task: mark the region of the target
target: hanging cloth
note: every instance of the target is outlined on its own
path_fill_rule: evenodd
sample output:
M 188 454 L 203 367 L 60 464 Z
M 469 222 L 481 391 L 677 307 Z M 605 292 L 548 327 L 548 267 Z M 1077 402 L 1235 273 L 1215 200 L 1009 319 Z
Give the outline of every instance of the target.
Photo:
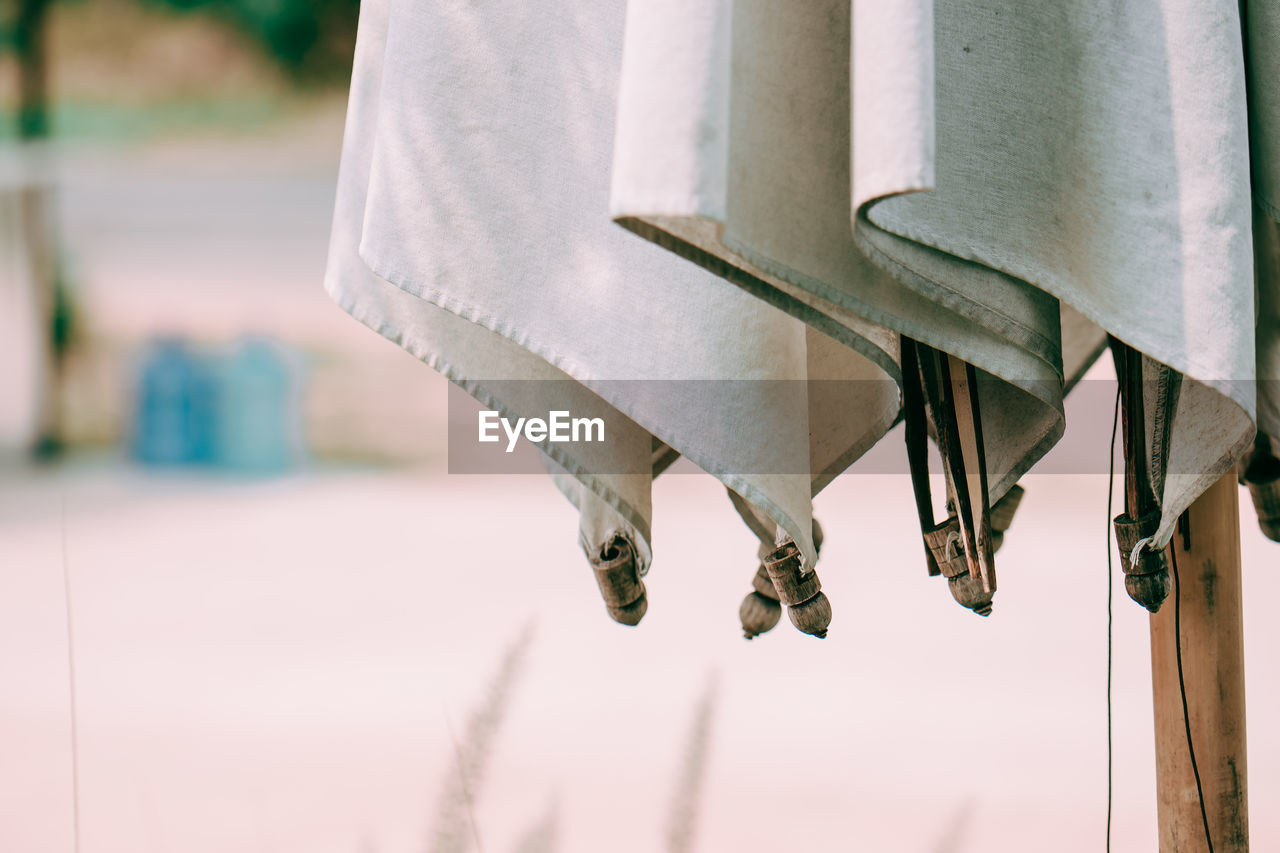
M 749 0 L 666 0 L 629 6 L 610 212 L 619 224 L 714 271 L 851 346 L 874 338 L 865 329 L 886 327 L 977 366 L 981 381 L 991 498 L 998 501 L 1063 432 L 1062 396 L 1065 382 L 1062 320 L 1057 300 L 1011 277 L 980 269 L 981 303 L 942 289 L 935 282 L 946 275 L 946 256 L 909 270 L 867 250 L 854 239 L 854 162 L 850 84 L 850 6 L 831 0 L 794 7 Z M 921 135 L 929 132 L 928 99 L 918 93 L 906 98 L 899 86 L 862 104 L 888 126 L 917 121 Z M 882 173 L 912 171 L 929 178 L 928 150 L 909 151 L 887 144 L 867 150 L 881 158 Z M 1067 360 L 1080 372 L 1098 351 L 1103 335 L 1072 317 L 1074 349 Z M 888 20 L 898 14 L 889 3 L 882 14 Z
M 571 378 L 598 400 L 581 399 L 584 408 L 606 404 L 637 427 L 627 460 L 552 459 L 627 524 L 645 569 L 650 555 L 648 484 L 638 467 L 652 456 L 652 436 L 725 482 L 774 524 L 780 539 L 794 540 L 805 571 L 817 559 L 811 531 L 811 495 L 876 441 L 897 417 L 893 336 L 883 331 L 855 350 L 700 270 L 653 250 L 608 223 L 609 168 L 622 28 L 621 2 L 540 2 L 481 9 L 459 1 L 428 4 L 373 0 L 362 13 L 364 82 L 353 88 L 344 166 L 345 202 L 340 203 L 330 288 L 344 307 L 478 396 L 510 379 Z M 598 540 L 614 519 L 586 521 L 583 535 Z M 547 411 L 544 401 L 505 402 L 516 413 Z M 635 476 L 622 485 L 609 482 L 618 469 Z M 593 541 L 591 550 L 607 552 L 609 541 Z
M 755 0 L 634 3 L 629 12 L 611 212 L 620 224 L 695 259 L 701 254 L 736 271 L 726 277 L 814 324 L 845 324 L 851 313 L 975 365 L 980 381 L 991 498 L 997 501 L 1063 433 L 1062 392 L 1099 351 L 1102 329 L 1184 377 L 1171 440 L 1160 465 L 1159 521 L 1151 545 L 1166 544 L 1182 511 L 1240 457 L 1253 432 L 1257 378 L 1277 379 L 1275 275 L 1258 282 L 1262 322 L 1255 338 L 1252 196 L 1264 211 L 1275 202 L 1279 117 L 1275 81 L 1278 14 L 1266 4 L 1250 5 L 1245 60 L 1237 5 L 1169 0 L 1028 4 L 1002 0 L 828 0 L 786 7 Z M 1248 174 L 1251 116 L 1255 180 Z
M 982 278 L 993 270 L 1030 284 L 1072 306 L 1148 358 L 1185 376 L 1167 448 L 1160 447 L 1149 417 L 1145 447 L 1163 456 L 1150 460 L 1161 515 L 1151 545 L 1161 549 L 1172 535 L 1178 516 L 1241 455 L 1253 434 L 1255 350 L 1248 118 L 1240 21 L 1235 3 L 1209 4 L 1164 0 L 1116 4 L 1100 0 L 1063 6 L 958 0 L 930 3 L 902 0 L 920 19 L 933 6 L 932 46 L 921 32 L 903 33 L 884 23 L 872 4 L 857 3 L 854 26 L 855 103 L 865 77 L 873 87 L 887 81 L 873 61 L 861 62 L 859 27 L 865 22 L 884 50 L 906 49 L 934 68 L 933 173 L 926 186 L 885 183 L 855 159 L 856 235 L 867 245 L 921 264 L 947 258 L 946 286 L 984 305 Z M 876 138 L 877 115 L 854 109 L 854 136 Z M 925 138 L 913 128 L 906 131 L 920 151 Z
M 358 254 L 365 204 L 382 77 L 383 57 L 389 7 L 387 0 L 369 0 L 362 2 L 325 284 L 326 290 L 341 307 L 370 328 L 393 341 L 475 397 L 487 407 L 510 417 L 540 415 L 557 406 L 583 416 L 604 418 L 610 429 L 609 458 L 591 457 L 601 445 L 575 444 L 575 456 L 563 456 L 556 445 L 546 445 L 547 461 L 569 479 L 556 482 L 578 506 L 580 488 L 589 488 L 594 499 L 582 516 L 581 539 L 599 545 L 611 533 L 620 531 L 635 543 L 642 567 L 649 563 L 652 440 L 650 434 L 564 373 L 506 338 L 395 287 L 369 270 Z

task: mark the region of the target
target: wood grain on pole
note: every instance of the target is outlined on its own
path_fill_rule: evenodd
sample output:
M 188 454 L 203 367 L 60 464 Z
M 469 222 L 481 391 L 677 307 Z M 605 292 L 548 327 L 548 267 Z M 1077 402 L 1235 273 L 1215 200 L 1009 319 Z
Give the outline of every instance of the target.
M 1192 739 L 1204 794 L 1205 805 L 1215 853 L 1242 853 L 1248 849 L 1245 701 L 1238 488 L 1233 470 L 1204 493 L 1189 509 L 1189 544 L 1180 532 L 1173 539 L 1180 593 L 1182 662 Z M 1150 618 L 1156 749 L 1160 853 L 1200 853 L 1208 850 L 1187 741 L 1178 676 L 1174 604 L 1172 600 Z

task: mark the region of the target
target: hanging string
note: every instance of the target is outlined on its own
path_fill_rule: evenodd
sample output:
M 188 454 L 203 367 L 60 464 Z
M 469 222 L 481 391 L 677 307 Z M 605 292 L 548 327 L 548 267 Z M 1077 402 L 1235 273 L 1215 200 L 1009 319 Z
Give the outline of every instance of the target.
M 1112 550 L 1111 545 L 1115 472 L 1115 458 L 1121 399 L 1118 382 L 1113 418 L 1113 427 L 1110 444 L 1108 490 L 1106 526 L 1107 581 L 1107 652 L 1106 687 L 1107 725 L 1107 793 L 1106 848 L 1107 853 L 1111 852 L 1111 840 L 1113 793 L 1113 765 L 1112 684 L 1113 608 L 1112 595 L 1113 585 Z
M 1172 555 L 1171 563 L 1175 590 L 1175 636 L 1178 679 L 1188 751 L 1195 781 L 1208 852 L 1213 853 L 1214 849 L 1211 837 L 1205 804 L 1204 794 L 1193 744 L 1182 662 L 1180 616 L 1181 587 L 1178 571 L 1177 546 L 1169 548 Z

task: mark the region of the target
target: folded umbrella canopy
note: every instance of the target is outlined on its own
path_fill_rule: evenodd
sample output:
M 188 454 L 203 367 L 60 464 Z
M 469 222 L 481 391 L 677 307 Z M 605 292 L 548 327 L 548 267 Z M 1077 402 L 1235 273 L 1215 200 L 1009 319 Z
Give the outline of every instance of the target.
M 1162 849 L 1247 848 L 1239 547 L 1232 471 L 1256 430 L 1273 437 L 1280 428 L 1280 309 L 1277 193 L 1280 189 L 1280 7 L 1262 2 L 1154 0 L 1021 3 L 1014 0 L 822 0 L 797 5 L 748 0 L 655 0 L 629 6 L 611 211 L 618 224 L 714 271 L 822 329 L 868 321 L 900 333 L 909 449 L 918 476 L 926 428 L 934 433 L 951 472 L 949 504 L 980 493 L 982 516 L 933 522 L 928 493 L 916 490 L 931 568 L 958 580 L 957 549 L 967 552 L 969 577 L 952 590 L 976 610 L 990 600 L 983 542 L 988 502 L 998 502 L 1064 431 L 1062 395 L 1109 334 L 1123 398 L 1126 467 L 1125 510 L 1114 522 L 1129 594 L 1154 612 L 1173 589 L 1173 609 L 1151 617 Z M 1261 438 L 1243 470 L 1268 535 L 1280 537 L 1280 462 Z M 1179 589 L 1177 562 L 1192 568 L 1197 583 Z M 1192 746 L 1192 731 L 1201 747 L 1202 778 Z M 974 461 L 984 482 L 972 489 Z
M 362 16 L 328 281 L 329 292 L 353 315 L 427 362 L 493 409 L 530 417 L 558 409 L 607 419 L 614 440 L 602 447 L 538 444 L 557 483 L 581 511 L 580 536 L 615 619 L 636 622 L 646 605 L 639 577 L 650 564 L 650 480 L 678 452 L 722 480 L 764 549 L 742 616 L 748 637 L 778 621 L 777 600 L 820 612 L 811 498 L 895 423 L 905 396 L 909 455 L 920 486 L 930 431 L 945 459 L 948 519 L 936 525 L 928 489 L 916 489 L 930 571 L 946 574 L 958 599 L 980 613 L 990 610 L 990 555 L 1021 493 L 1014 484 L 1064 433 L 1063 395 L 1110 340 L 1123 395 L 1126 510 L 1114 521 L 1130 594 L 1154 611 L 1176 583 L 1177 559 L 1195 559 L 1208 592 L 1193 612 L 1200 652 L 1216 661 L 1192 672 L 1222 737 L 1210 781 L 1231 787 L 1217 801 L 1242 828 L 1243 678 L 1239 643 L 1238 556 L 1223 544 L 1236 496 L 1222 476 L 1238 462 L 1256 432 L 1280 435 L 1280 13 L 1274 4 L 1153 0 L 1029 4 L 1006 0 L 822 0 L 792 5 L 753 0 L 653 0 L 628 4 L 587 0 L 502 2 L 367 0 Z M 1172 634 L 1153 617 L 1159 755 L 1170 763 L 1167 700 L 1180 694 L 1189 743 L 1177 597 Z M 1244 471 L 1268 531 L 1280 530 L 1280 464 L 1260 439 Z M 1206 526 L 1171 549 L 1176 524 L 1194 502 Z M 1189 800 L 1162 765 L 1161 805 Z M 1169 648 L 1176 651 L 1178 691 L 1168 677 Z
M 1237 4 L 1159 0 L 1034 4 L 995 0 L 826 0 L 794 6 L 754 0 L 661 0 L 629 6 L 611 211 L 618 223 L 715 271 L 821 329 L 871 321 L 977 367 L 979 382 L 991 500 L 998 500 L 1063 433 L 1062 391 L 1100 349 L 1102 328 L 1136 352 L 1137 376 L 1187 378 L 1161 400 L 1161 381 L 1141 383 L 1148 400 L 1138 442 L 1158 510 L 1137 541 L 1152 552 L 1165 547 L 1182 512 L 1241 457 L 1259 416 L 1264 433 L 1278 429 L 1274 382 L 1278 369 L 1274 224 L 1280 132 L 1279 16 L 1272 3 L 1251 6 L 1245 51 Z M 1255 314 L 1255 239 L 1260 273 Z
M 607 446 L 540 444 L 563 491 L 583 510 L 582 539 L 589 556 L 608 554 L 620 534 L 643 574 L 650 561 L 650 489 L 655 446 L 670 447 L 722 480 L 781 541 L 794 541 L 802 571 L 815 562 L 810 497 L 878 439 L 897 418 L 896 336 L 867 322 L 837 339 L 703 271 L 652 249 L 608 222 L 610 163 L 623 23 L 621 3 L 535 2 L 505 5 L 500 15 L 468 2 L 417 3 L 375 0 L 363 4 L 327 287 L 348 312 L 427 362 L 492 408 L 527 417 L 558 409 L 608 420 Z
M 558 403 L 585 416 L 606 416 L 613 431 L 609 459 L 579 459 L 579 475 L 589 480 L 592 466 L 615 472 L 606 482 L 592 481 L 602 497 L 584 517 L 583 531 L 603 540 L 603 529 L 631 532 L 647 566 L 650 515 L 648 465 L 651 449 L 649 434 L 545 361 L 495 333 L 408 294 L 374 275 L 358 255 L 374 138 L 370 131 L 376 125 L 389 2 L 362 3 L 347 122 L 325 285 L 332 297 L 358 320 L 397 343 L 471 393 L 484 404 L 505 413 L 533 409 L 549 400 L 529 399 L 531 390 L 553 390 L 562 397 Z M 527 380 L 508 384 L 506 398 L 498 398 L 485 379 Z M 575 480 L 561 485 L 575 502 L 580 499 Z M 594 446 L 583 443 L 578 452 L 591 454 Z

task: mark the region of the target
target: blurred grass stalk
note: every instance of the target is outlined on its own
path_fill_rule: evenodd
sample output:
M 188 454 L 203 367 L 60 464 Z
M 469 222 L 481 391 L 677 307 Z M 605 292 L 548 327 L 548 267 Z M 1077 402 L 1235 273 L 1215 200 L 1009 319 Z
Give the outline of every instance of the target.
M 455 741 L 456 757 L 455 771 L 447 777 L 437 806 L 432 832 L 431 853 L 463 853 L 472 847 L 472 841 L 480 849 L 480 834 L 474 823 L 474 804 L 482 788 L 493 744 L 504 720 L 516 683 L 524 668 L 532 635 L 532 625 L 528 625 L 508 647 L 498 671 L 490 684 L 480 705 L 472 711 L 461 743 Z
M 702 793 L 707 770 L 717 692 L 717 683 L 714 675 L 709 677 L 695 711 L 683 752 L 682 763 L 670 806 L 667 829 L 668 850 L 672 853 L 689 853 L 693 850 Z
M 545 813 L 520 839 L 514 849 L 514 853 L 554 853 L 557 837 L 557 809 L 554 801 L 549 804 Z

